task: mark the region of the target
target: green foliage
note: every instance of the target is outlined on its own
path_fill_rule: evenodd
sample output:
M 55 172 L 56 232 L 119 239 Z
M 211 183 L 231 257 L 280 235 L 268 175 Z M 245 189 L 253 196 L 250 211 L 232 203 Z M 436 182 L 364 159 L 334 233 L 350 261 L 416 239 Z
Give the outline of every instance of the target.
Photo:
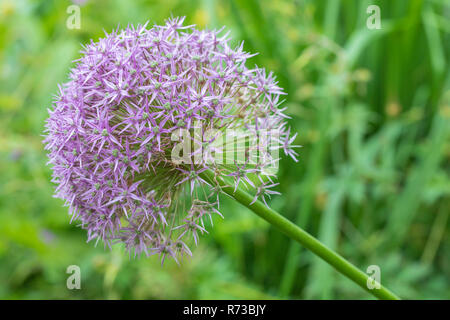
M 450 298 L 449 214 L 450 210 L 450 44 L 449 3 L 443 0 L 378 0 L 382 21 L 380 30 L 366 29 L 367 7 L 374 1 L 324 0 L 272 1 L 238 0 L 90 1 L 81 6 L 81 30 L 66 29 L 68 1 L 1 0 L 0 5 L 0 298 L 103 298 L 107 299 L 182 298 L 202 299 L 331 298 L 371 298 L 365 292 L 239 205 L 224 199 L 225 220 L 216 219 L 208 235 L 203 237 L 192 258 L 179 267 L 171 261 L 162 268 L 157 258 L 130 260 L 119 246 L 111 252 L 86 241 L 86 234 L 72 223 L 62 202 L 52 198 L 53 189 L 41 140 L 43 125 L 58 83 L 64 82 L 73 60 L 79 57 L 80 44 L 102 36 L 103 32 L 130 23 L 160 23 L 171 15 L 186 15 L 188 23 L 215 28 L 225 25 L 230 28 L 234 39 L 244 39 L 246 51 L 261 53 L 250 61 L 273 70 L 288 93 L 286 105 L 292 118 L 289 122 L 299 134 L 296 143 L 302 145 L 299 164 L 283 159 L 279 175 L 281 196 L 274 197 L 270 205 L 364 270 L 371 264 L 381 267 L 381 282 L 404 298 Z M 82 290 L 66 289 L 66 267 L 73 264 L 80 265 L 82 273 Z

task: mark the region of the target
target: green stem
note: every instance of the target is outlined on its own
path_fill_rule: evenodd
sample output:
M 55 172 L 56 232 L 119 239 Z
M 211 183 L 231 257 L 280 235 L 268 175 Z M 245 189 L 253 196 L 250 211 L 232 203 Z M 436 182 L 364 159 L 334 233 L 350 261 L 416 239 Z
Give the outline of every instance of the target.
M 257 201 L 251 204 L 254 198 L 253 196 L 239 188 L 235 191 L 233 187 L 226 183 L 222 178 L 217 176 L 212 171 L 208 170 L 199 174 L 203 179 L 214 185 L 219 184 L 223 191 L 230 196 L 268 222 L 279 230 L 311 251 L 332 266 L 339 272 L 379 299 L 396 300 L 400 298 L 383 286 L 378 289 L 369 289 L 367 283 L 369 276 L 360 270 L 341 256 L 330 249 L 308 233 L 261 202 Z

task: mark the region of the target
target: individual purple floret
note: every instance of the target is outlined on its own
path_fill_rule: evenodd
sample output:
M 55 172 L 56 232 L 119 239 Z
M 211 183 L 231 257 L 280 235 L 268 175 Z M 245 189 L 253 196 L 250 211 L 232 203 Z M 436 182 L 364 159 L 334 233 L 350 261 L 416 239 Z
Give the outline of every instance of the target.
M 197 243 L 200 235 L 207 232 L 207 224 L 212 224 L 212 214 L 218 214 L 220 187 L 203 179 L 202 175 L 207 169 L 224 178 L 236 187 L 242 186 L 264 201 L 265 197 L 279 193 L 270 189 L 278 184 L 272 181 L 278 157 L 278 149 L 296 159 L 293 142 L 280 101 L 283 90 L 278 86 L 273 74 L 257 67 L 250 69 L 245 66 L 245 61 L 253 55 L 243 51 L 243 43 L 235 48 L 230 47 L 228 32 L 198 30 L 191 26 L 183 26 L 184 17 L 166 20 L 165 25 L 147 29 L 147 24 L 114 31 L 104 38 L 83 47 L 82 56 L 70 73 L 70 81 L 60 86 L 47 122 L 44 141 L 53 170 L 53 182 L 57 184 L 55 196 L 65 200 L 73 220 L 77 220 L 88 233 L 88 240 L 102 240 L 109 248 L 115 243 L 122 243 L 131 254 L 159 254 L 162 261 L 169 256 L 177 261 L 192 254 L 188 244 Z

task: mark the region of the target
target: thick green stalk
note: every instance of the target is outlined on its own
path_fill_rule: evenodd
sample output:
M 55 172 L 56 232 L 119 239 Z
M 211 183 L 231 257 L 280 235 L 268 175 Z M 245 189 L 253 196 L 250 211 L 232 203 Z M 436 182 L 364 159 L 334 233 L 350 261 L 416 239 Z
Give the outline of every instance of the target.
M 370 277 L 353 265 L 341 256 L 330 249 L 308 233 L 261 202 L 257 201 L 251 204 L 254 198 L 248 193 L 239 188 L 235 192 L 233 187 L 229 185 L 220 177 L 216 177 L 212 171 L 208 170 L 200 174 L 203 179 L 213 184 L 218 183 L 224 192 L 248 208 L 275 227 L 279 230 L 311 251 L 332 266 L 339 272 L 379 299 L 397 300 L 400 298 L 383 286 L 378 289 L 368 289 L 367 282 Z

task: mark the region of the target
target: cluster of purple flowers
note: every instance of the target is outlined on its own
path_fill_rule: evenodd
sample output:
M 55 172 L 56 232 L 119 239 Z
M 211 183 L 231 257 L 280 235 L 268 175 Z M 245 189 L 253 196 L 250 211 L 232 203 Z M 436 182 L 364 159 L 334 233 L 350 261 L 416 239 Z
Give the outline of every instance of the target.
M 278 87 L 273 75 L 260 68 L 248 69 L 244 62 L 253 55 L 244 52 L 242 44 L 234 49 L 230 48 L 228 33 L 221 35 L 223 31 L 200 31 L 191 26 L 183 26 L 183 18 L 168 19 L 165 25 L 147 29 L 146 25 L 113 31 L 104 38 L 83 47 L 82 56 L 70 73 L 70 80 L 61 86 L 46 124 L 44 141 L 53 170 L 53 182 L 57 184 L 56 197 L 66 200 L 72 220 L 78 220 L 88 233 L 88 240 L 101 240 L 109 247 L 116 242 L 123 243 L 132 254 L 160 254 L 163 261 L 168 255 L 176 260 L 192 254 L 188 246 L 192 238 L 197 244 L 199 234 L 206 233 L 205 221 L 218 212 L 220 187 L 202 180 L 202 171 L 210 170 L 228 179 L 237 186 L 241 184 L 255 191 L 255 200 L 277 192 L 270 189 L 276 185 L 270 175 L 264 174 L 263 169 L 277 161 L 259 144 L 255 145 L 261 160 L 257 163 L 225 164 L 208 160 L 189 164 L 173 161 L 171 156 L 174 145 L 173 134 L 179 130 L 193 130 L 197 123 L 201 123 L 201 131 L 214 127 L 219 130 L 244 129 L 256 134 L 261 130 L 277 129 L 280 133 L 277 137 L 280 149 L 295 159 L 292 143 L 295 137 L 291 137 L 283 110 L 279 106 L 282 89 Z M 205 143 L 211 145 L 213 138 Z M 198 142 L 194 136 L 193 143 Z

